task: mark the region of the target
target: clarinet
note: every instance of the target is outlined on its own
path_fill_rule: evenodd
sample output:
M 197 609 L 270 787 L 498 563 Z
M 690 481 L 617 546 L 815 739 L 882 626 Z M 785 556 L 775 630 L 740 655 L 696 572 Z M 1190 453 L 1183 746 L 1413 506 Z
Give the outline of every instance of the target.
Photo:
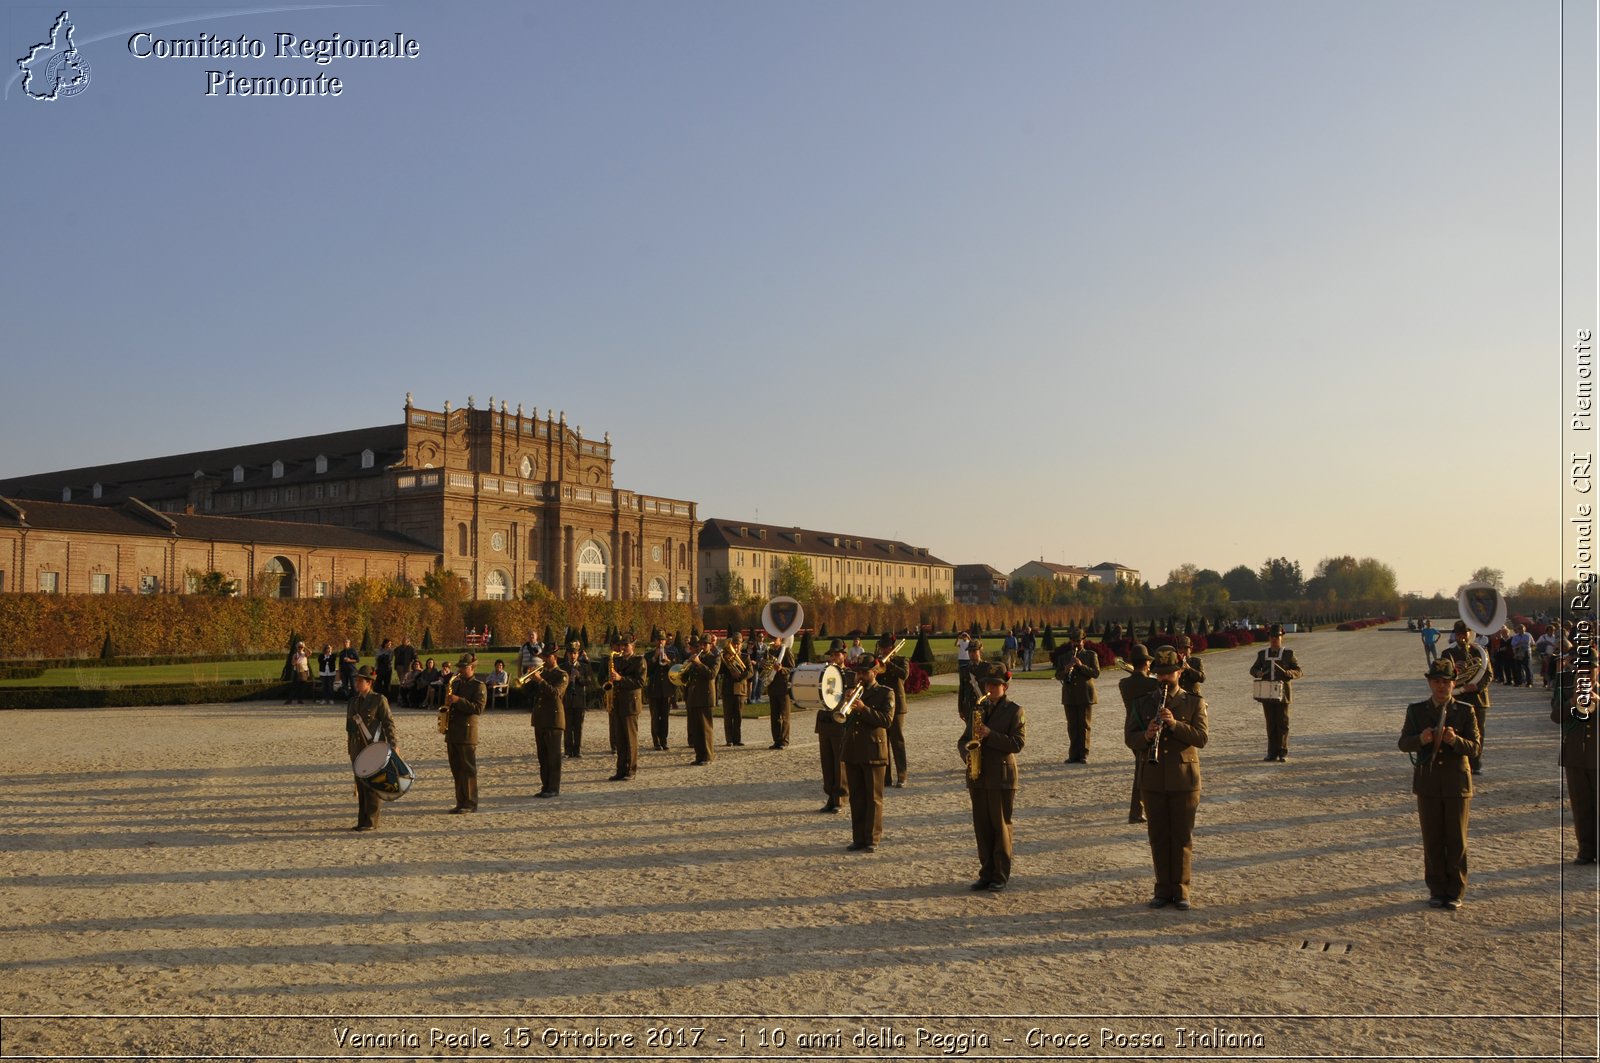
M 1161 704 L 1158 708 L 1156 717 L 1157 731 L 1155 737 L 1150 742 L 1146 763 L 1153 765 L 1159 764 L 1159 752 L 1160 740 L 1166 729 L 1165 723 L 1160 721 L 1159 714 L 1160 710 L 1166 707 L 1172 689 L 1164 683 L 1162 684 L 1163 698 Z

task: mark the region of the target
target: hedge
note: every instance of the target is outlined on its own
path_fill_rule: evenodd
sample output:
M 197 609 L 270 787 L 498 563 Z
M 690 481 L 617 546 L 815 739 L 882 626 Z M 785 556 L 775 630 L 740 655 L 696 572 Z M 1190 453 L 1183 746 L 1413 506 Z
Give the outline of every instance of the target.
M 370 600 L 234 598 L 171 594 L 135 596 L 21 593 L 0 595 L 0 657 L 25 660 L 64 659 L 76 664 L 99 658 L 109 631 L 116 658 L 166 658 L 274 656 L 285 652 L 290 634 L 295 632 L 311 646 L 357 639 L 368 628 L 374 639 L 410 637 L 417 645 L 426 629 L 442 644 L 457 644 L 467 628 L 491 627 L 498 642 L 516 646 L 527 631 L 545 627 L 614 626 L 647 633 L 652 626 L 687 631 L 697 626 L 695 608 L 687 603 L 612 601 L 583 597 L 568 600 L 443 602 L 412 597 Z
M 252 682 L 197 684 L 158 684 L 100 688 L 64 687 L 0 688 L 0 710 L 12 709 L 128 707 L 226 703 L 285 698 L 290 685 L 275 681 L 270 683 Z

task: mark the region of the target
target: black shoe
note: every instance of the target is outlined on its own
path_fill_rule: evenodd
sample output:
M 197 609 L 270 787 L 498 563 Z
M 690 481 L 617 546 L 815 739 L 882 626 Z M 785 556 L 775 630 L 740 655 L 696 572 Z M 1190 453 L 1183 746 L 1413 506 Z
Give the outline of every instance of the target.
M 469 811 L 466 807 L 457 806 L 449 810 L 449 814 L 463 814 Z
M 1169 898 L 1156 896 L 1147 901 L 1147 906 L 1153 909 L 1158 909 L 1163 908 L 1174 902 Z
M 984 879 L 978 879 L 969 886 L 969 890 L 976 892 L 986 890 L 990 888 L 991 884 L 990 880 Z
M 866 844 L 858 842 L 853 842 L 847 846 L 847 851 L 861 851 L 869 848 Z
M 876 850 L 876 846 L 872 844 L 864 845 L 861 851 L 868 853 L 874 853 Z
M 1178 899 L 1173 902 L 1175 908 L 1181 911 L 1188 911 L 1191 907 L 1191 902 L 1186 899 Z
M 894 782 L 894 788 L 904 788 L 905 784 L 905 777 L 902 776 Z
M 357 825 L 350 828 L 349 829 L 354 832 L 365 832 L 377 829 L 371 825 Z
M 1276 758 L 1276 761 L 1281 763 L 1286 761 L 1287 753 L 1279 753 Z
M 608 777 L 608 781 L 624 781 L 629 777 L 623 774 L 615 774 L 612 776 Z
M 1128 820 L 1128 824 L 1143 824 L 1147 823 L 1147 819 L 1142 816 L 1130 816 Z
M 1587 865 L 1596 863 L 1596 856 L 1592 854 L 1588 855 L 1579 854 L 1572 862 L 1576 865 Z
M 989 892 L 997 893 L 1002 892 L 1006 889 L 1007 885 L 1006 881 L 996 881 L 989 884 L 988 888 Z
M 534 796 L 541 799 L 548 798 L 555 795 L 549 791 L 540 791 Z
M 1442 908 L 1445 902 L 1444 898 L 1436 895 L 1430 897 L 1428 901 L 1429 908 Z
M 783 748 L 782 743 L 773 743 L 768 749 L 774 750 L 778 750 Z
M 1462 901 L 1458 898 L 1445 898 L 1443 901 L 1443 909 L 1451 911 L 1456 911 L 1461 907 Z
M 1275 754 L 1270 753 L 1265 756 L 1262 759 L 1263 762 L 1274 762 L 1278 759 Z
M 829 802 L 818 810 L 819 813 L 829 813 L 836 814 L 840 813 L 840 804 L 833 802 Z

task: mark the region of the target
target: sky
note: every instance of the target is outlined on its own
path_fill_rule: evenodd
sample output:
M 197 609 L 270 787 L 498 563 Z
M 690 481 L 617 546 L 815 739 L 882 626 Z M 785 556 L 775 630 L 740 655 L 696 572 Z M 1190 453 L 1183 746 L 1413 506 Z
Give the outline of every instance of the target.
M 321 5 L 124 3 L 68 8 L 88 84 L 53 101 L 29 99 L 14 61 L 48 38 L 61 7 L 7 3 L 0 195 L 5 414 L 0 423 L 0 477 L 397 422 L 408 391 L 420 407 L 518 402 L 613 438 L 617 487 L 698 502 L 700 514 L 905 540 L 955 564 L 1124 563 L 1156 583 L 1185 561 L 1220 571 L 1285 555 L 1310 572 L 1326 556 L 1376 557 L 1395 568 L 1402 592 L 1449 592 L 1484 565 L 1517 582 L 1561 572 L 1560 6 L 1500 0 L 1262 2 L 562 0 Z M 278 58 L 276 34 L 416 40 L 416 58 Z M 211 69 L 241 77 L 339 77 L 340 96 L 207 96 Z M 140 57 L 133 52 L 200 37 L 260 39 L 264 57 Z

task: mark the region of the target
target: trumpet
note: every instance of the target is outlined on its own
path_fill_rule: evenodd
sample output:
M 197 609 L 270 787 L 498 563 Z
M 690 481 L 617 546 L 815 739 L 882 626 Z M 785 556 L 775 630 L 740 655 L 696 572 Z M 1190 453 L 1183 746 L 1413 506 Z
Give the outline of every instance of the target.
M 975 783 L 980 780 L 982 768 L 981 739 L 977 737 L 977 729 L 983 725 L 984 709 L 989 700 L 987 694 L 979 698 L 971 713 L 971 729 L 967 740 L 964 745 L 964 758 L 966 762 L 968 783 Z
M 540 675 L 544 667 L 544 662 L 536 657 L 530 668 L 513 682 L 512 686 L 519 689 L 525 684 L 535 677 Z
M 865 684 L 857 683 L 849 697 L 839 708 L 832 710 L 832 718 L 835 723 L 842 724 L 846 723 L 850 714 L 859 702 L 866 689 Z

